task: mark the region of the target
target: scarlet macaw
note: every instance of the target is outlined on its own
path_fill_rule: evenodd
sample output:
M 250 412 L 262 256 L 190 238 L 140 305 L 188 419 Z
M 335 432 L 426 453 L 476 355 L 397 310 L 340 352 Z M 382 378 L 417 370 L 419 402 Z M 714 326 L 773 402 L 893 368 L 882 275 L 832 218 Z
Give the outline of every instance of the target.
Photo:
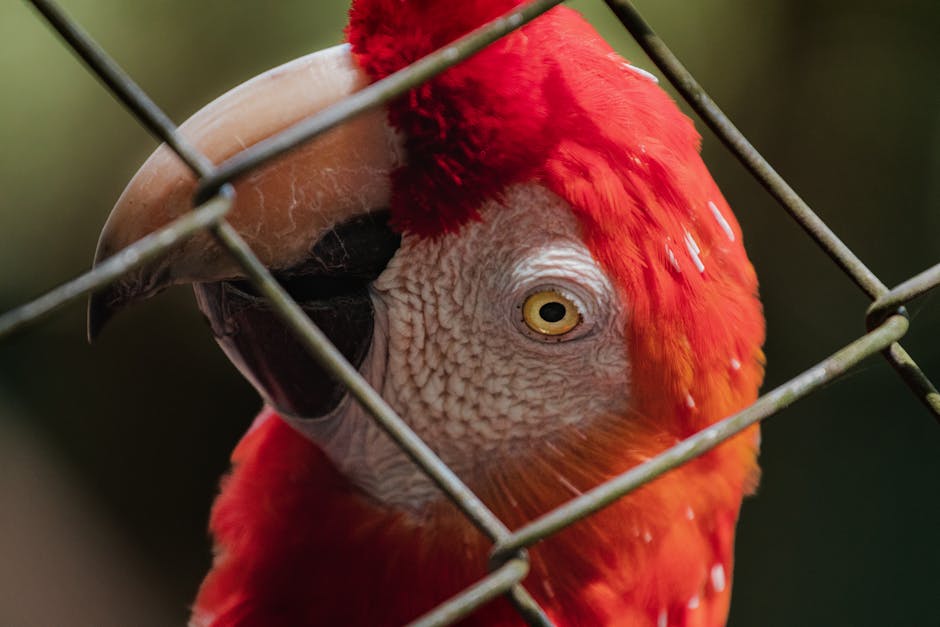
M 306 311 L 411 426 L 511 529 L 655 455 L 755 399 L 762 375 L 764 325 L 753 272 L 734 216 L 699 156 L 699 135 L 650 75 L 624 62 L 572 9 L 556 8 L 385 108 L 359 117 L 239 180 L 230 222 Z M 190 282 L 221 347 L 263 396 L 266 406 L 233 454 L 233 468 L 212 511 L 216 560 L 197 597 L 194 625 L 395 625 L 413 619 L 484 575 L 489 543 L 315 362 L 249 285 L 238 267 L 207 234 L 199 237 L 93 298 L 89 311 L 92 335 L 122 305 L 176 283 Z M 729 605 L 734 529 L 742 496 L 756 486 L 758 433 L 755 427 L 532 548 L 527 588 L 558 625 L 723 626 Z M 437 0 L 353 0 L 347 44 L 304 57 L 252 79 L 207 106 L 182 126 L 182 131 L 216 163 L 419 58 L 521 3 L 515 0 L 477 0 L 456 6 Z M 165 145 L 147 161 L 123 193 L 101 236 L 99 260 L 189 210 L 196 180 Z M 510 625 L 521 620 L 501 599 L 474 613 L 467 625 Z

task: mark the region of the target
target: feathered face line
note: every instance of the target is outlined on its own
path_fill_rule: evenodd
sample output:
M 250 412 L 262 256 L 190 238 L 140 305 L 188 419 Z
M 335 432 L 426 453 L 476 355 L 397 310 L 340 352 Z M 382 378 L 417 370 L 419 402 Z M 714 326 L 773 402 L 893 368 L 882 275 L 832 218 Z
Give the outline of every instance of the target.
M 457 230 L 469 220 L 478 219 L 477 209 L 486 198 L 499 198 L 509 184 L 538 182 L 567 201 L 578 218 L 585 243 L 614 282 L 630 312 L 627 337 L 636 379 L 633 383 L 637 411 L 662 427 L 663 420 L 680 438 L 750 403 L 763 373 L 761 347 L 764 331 L 754 272 L 746 256 L 735 217 L 699 157 L 699 137 L 691 123 L 647 74 L 637 71 L 616 54 L 576 12 L 559 6 L 389 106 L 389 121 L 403 135 L 407 162 L 392 173 L 392 216 L 396 228 L 428 237 Z M 361 0 L 353 4 L 348 34 L 357 61 L 373 79 L 380 79 L 521 3 L 511 0 L 470 2 L 455 11 L 448 3 L 431 1 Z

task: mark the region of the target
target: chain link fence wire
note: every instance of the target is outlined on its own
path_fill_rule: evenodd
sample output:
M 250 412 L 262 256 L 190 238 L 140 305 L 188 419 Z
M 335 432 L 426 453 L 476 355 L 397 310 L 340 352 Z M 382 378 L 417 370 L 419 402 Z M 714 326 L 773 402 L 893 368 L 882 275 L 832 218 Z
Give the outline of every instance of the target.
M 505 594 L 529 625 L 553 624 L 521 584 L 528 573 L 527 548 L 611 503 L 662 474 L 706 452 L 732 436 L 821 388 L 870 356 L 881 352 L 920 401 L 940 422 L 940 392 L 899 343 L 908 330 L 909 322 L 904 305 L 940 285 L 940 263 L 890 289 L 825 224 L 734 126 L 627 0 L 605 0 L 607 5 L 693 109 L 744 166 L 873 303 L 864 315 L 869 332 L 760 398 L 752 406 L 713 425 L 625 473 L 585 493 L 516 530 L 509 530 L 409 427 L 342 355 L 282 288 L 225 218 L 235 195 L 230 183 L 261 165 L 357 115 L 395 99 L 551 9 L 563 0 L 536 0 L 528 2 L 441 49 L 216 166 L 179 134 L 175 125 L 133 80 L 73 21 L 52 0 L 26 0 L 34 6 L 113 95 L 121 101 L 144 127 L 171 147 L 199 178 L 194 210 L 103 261 L 97 267 L 35 299 L 0 316 L 0 341 L 56 310 L 103 287 L 201 231 L 209 230 L 323 368 L 344 384 L 355 399 L 482 533 L 493 542 L 489 575 L 412 623 L 426 627 L 451 624 L 494 598 Z

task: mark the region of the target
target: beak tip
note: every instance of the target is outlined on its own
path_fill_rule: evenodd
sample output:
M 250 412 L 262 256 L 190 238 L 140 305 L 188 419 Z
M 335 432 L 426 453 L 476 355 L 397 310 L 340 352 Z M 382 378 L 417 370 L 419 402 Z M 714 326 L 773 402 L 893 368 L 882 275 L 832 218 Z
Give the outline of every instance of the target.
M 97 292 L 91 295 L 88 302 L 87 317 L 87 339 L 90 345 L 96 340 L 102 331 L 104 327 L 111 319 L 117 309 L 113 305 L 112 290 L 106 287 L 103 291 Z

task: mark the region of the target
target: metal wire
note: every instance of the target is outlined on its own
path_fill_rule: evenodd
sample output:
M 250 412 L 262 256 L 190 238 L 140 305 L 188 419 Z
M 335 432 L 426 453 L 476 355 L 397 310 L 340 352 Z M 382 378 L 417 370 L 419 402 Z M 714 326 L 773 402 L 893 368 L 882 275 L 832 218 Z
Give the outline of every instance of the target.
M 91 38 L 76 22 L 68 17 L 56 3 L 49 0 L 29 0 L 65 41 L 71 50 L 84 61 L 92 72 L 131 112 L 136 119 L 155 136 L 168 144 L 187 165 L 201 177 L 206 176 L 212 169 L 212 163 L 194 147 L 178 132 L 175 124 L 123 70 Z
M 605 0 L 607 5 L 685 100 L 732 153 L 835 263 L 873 300 L 882 298 L 889 290 L 884 284 L 825 223 L 743 135 L 697 82 L 691 74 L 627 0 Z M 909 387 L 933 413 L 935 418 L 940 422 L 940 406 L 935 401 L 937 389 L 902 347 L 898 346 L 885 352 L 885 356 Z
M 540 541 L 579 520 L 601 509 L 666 472 L 697 457 L 750 426 L 772 415 L 830 382 L 867 357 L 887 347 L 907 332 L 909 324 L 905 317 L 896 314 L 875 330 L 851 343 L 815 366 L 761 397 L 751 406 L 687 438 L 662 453 L 564 504 L 514 532 L 510 538 L 494 547 L 493 556 L 497 560 Z
M 202 229 L 209 229 L 321 366 L 341 382 L 373 418 L 482 533 L 495 542 L 490 561 L 490 574 L 412 623 L 423 627 L 451 624 L 497 596 L 505 593 L 529 625 L 551 625 L 550 620 L 521 584 L 529 569 L 525 548 L 595 512 L 664 473 L 708 451 L 735 434 L 820 388 L 875 352 L 882 351 L 912 389 L 939 418 L 940 393 L 897 341 L 909 328 L 902 305 L 940 284 L 940 263 L 890 290 L 862 263 L 740 133 L 626 0 L 604 0 L 683 96 L 726 145 L 834 261 L 873 301 L 866 318 L 870 332 L 761 398 L 754 405 L 703 430 L 644 463 L 511 532 L 425 444 L 340 353 L 277 282 L 225 218 L 235 196 L 228 184 L 273 158 L 366 111 L 402 95 L 554 7 L 563 0 L 536 0 L 522 5 L 421 60 L 240 153 L 216 167 L 178 133 L 176 126 L 94 41 L 51 0 L 29 0 L 91 70 L 149 131 L 168 144 L 199 177 L 196 209 L 98 264 L 94 269 L 32 301 L 0 316 L 0 340 L 56 309 L 106 285 L 165 252 Z
M 241 266 L 256 288 L 270 300 L 274 310 L 294 332 L 305 348 L 327 371 L 340 381 L 403 450 L 442 490 L 479 530 L 495 541 L 508 536 L 509 530 L 406 424 L 343 356 L 278 283 L 233 227 L 221 219 L 212 228 L 212 233 Z M 121 101 L 155 134 L 174 148 L 180 147 L 191 157 L 187 162 L 200 178 L 202 194 L 209 188 L 204 183 L 210 176 L 220 186 L 230 182 L 226 179 L 220 179 L 210 162 L 178 134 L 169 119 L 96 43 L 82 31 L 50 0 L 31 0 L 72 48 L 109 87 L 115 86 Z M 476 53 L 488 44 L 561 2 L 537 0 L 512 11 L 469 34 L 436 54 L 437 73 Z M 520 584 L 509 589 L 510 600 L 530 625 L 551 625 L 550 620 Z M 397 73 L 405 73 L 405 81 L 390 75 L 391 84 L 418 85 L 435 65 L 419 62 Z M 298 133 L 294 126 L 273 137 L 275 147 L 264 153 L 268 159 L 289 150 Z M 332 127 L 326 125 L 305 138 L 310 139 Z M 234 168 L 230 176 L 237 176 L 245 172 Z M 363 111 L 353 109 L 347 113 L 350 117 Z M 20 318 L 19 327 L 32 320 Z M 527 557 L 521 552 L 517 560 L 526 561 Z M 166 248 L 157 248 L 154 253 L 165 252 Z M 378 100 L 369 106 L 380 106 Z
M 205 178 L 201 183 L 197 198 L 211 196 L 218 187 L 344 122 L 407 93 L 411 89 L 427 81 L 452 66 L 480 51 L 495 41 L 563 2 L 563 0 L 535 0 L 512 10 L 444 47 L 433 52 L 404 69 L 370 85 L 312 116 L 298 122 L 283 131 L 240 152 L 221 165 L 216 173 Z
M 158 257 L 168 250 L 200 231 L 218 223 L 230 210 L 234 196 L 230 187 L 224 187 L 216 198 L 210 200 L 202 206 L 180 217 L 161 229 L 146 236 L 97 265 L 94 269 L 28 303 L 0 315 L 0 340 L 69 303 L 107 285 L 131 271 Z
M 408 627 L 435 627 L 452 624 L 471 613 L 475 609 L 489 601 L 519 582 L 528 574 L 529 568 L 528 562 L 517 559 L 512 559 L 493 571 L 490 575 L 468 588 L 459 595 L 452 598 L 410 624 Z
M 940 285 L 940 263 L 903 282 L 891 290 L 886 292 L 873 302 L 865 315 L 870 328 L 878 324 L 882 318 L 906 304 Z

